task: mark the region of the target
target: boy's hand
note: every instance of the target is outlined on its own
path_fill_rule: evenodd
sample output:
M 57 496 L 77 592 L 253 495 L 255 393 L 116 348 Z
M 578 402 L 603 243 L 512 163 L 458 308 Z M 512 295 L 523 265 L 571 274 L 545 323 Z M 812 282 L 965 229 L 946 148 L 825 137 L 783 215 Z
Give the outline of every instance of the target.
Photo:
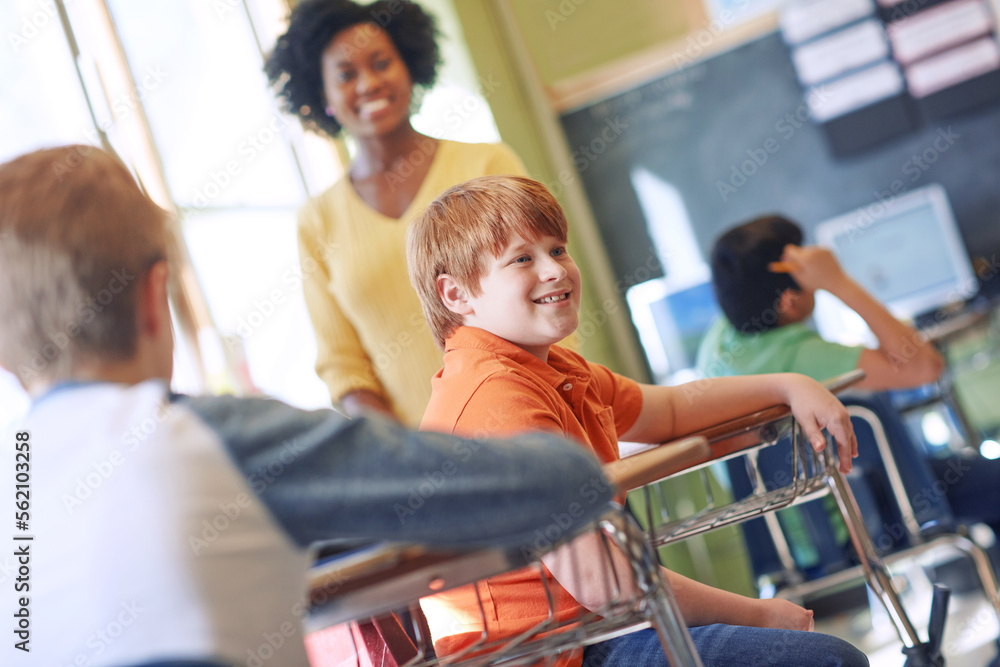
M 814 627 L 813 611 L 805 609 L 789 601 L 775 598 L 771 599 L 757 600 L 758 606 L 756 617 L 754 621 L 754 626 L 768 628 L 807 631 L 812 631 Z
M 785 246 L 781 259 L 781 263 L 788 273 L 799 285 L 803 289 L 813 291 L 817 289 L 823 289 L 835 294 L 847 278 L 836 258 L 830 250 L 819 246 L 802 246 L 790 245 Z
M 852 469 L 852 458 L 858 455 L 857 442 L 848 412 L 841 402 L 821 384 L 806 376 L 789 373 L 785 384 L 786 400 L 792 412 L 815 451 L 820 452 L 825 448 L 826 439 L 822 432 L 824 428 L 836 439 L 838 450 L 840 471 L 846 474 Z

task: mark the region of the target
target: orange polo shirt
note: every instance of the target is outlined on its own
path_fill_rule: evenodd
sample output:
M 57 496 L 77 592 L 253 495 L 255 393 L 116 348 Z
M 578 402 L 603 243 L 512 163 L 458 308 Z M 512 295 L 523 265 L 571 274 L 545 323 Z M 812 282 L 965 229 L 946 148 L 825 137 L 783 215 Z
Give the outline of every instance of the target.
M 421 429 L 474 437 L 494 437 L 530 431 L 557 432 L 590 448 L 603 463 L 619 459 L 618 438 L 635 423 L 643 402 L 638 384 L 559 346 L 551 346 L 546 363 L 506 340 L 478 328 L 460 326 L 446 342 L 443 368 L 432 379 L 432 396 L 421 425 Z M 528 568 L 478 582 L 490 638 L 509 637 L 527 630 L 548 616 L 548 603 L 537 568 Z M 479 638 L 483 629 L 476 593 L 471 584 L 421 601 L 439 655 L 451 654 Z M 560 618 L 574 614 L 581 606 L 545 571 Z M 557 663 L 560 667 L 579 667 L 583 654 L 579 650 L 563 656 Z M 595 501 L 597 495 L 582 487 L 580 505 Z M 539 541 L 544 545 L 544 533 L 539 530 Z M 553 518 L 553 528 L 558 528 L 557 517 Z

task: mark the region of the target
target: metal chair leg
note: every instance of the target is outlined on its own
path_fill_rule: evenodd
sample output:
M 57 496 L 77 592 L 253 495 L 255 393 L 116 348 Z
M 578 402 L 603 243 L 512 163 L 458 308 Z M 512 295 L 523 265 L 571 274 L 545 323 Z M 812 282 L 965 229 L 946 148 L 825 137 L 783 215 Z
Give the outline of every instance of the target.
M 943 637 L 944 627 L 947 617 L 947 609 L 951 591 L 947 587 L 940 585 L 935 585 L 932 602 L 929 626 L 929 638 L 927 643 L 919 645 L 911 649 L 904 648 L 903 652 L 908 657 L 903 667 L 944 667 L 945 662 L 940 650 Z
M 656 553 L 639 527 L 624 515 L 613 515 L 603 520 L 601 526 L 605 533 L 627 553 L 638 585 L 649 602 L 644 612 L 656 632 L 671 665 L 702 667 L 702 663 L 688 631 L 671 589 L 662 582 Z
M 863 566 L 867 582 L 886 609 L 904 646 L 904 651 L 918 647 L 921 643 L 919 637 L 907 615 L 894 588 L 887 568 L 881 557 L 877 552 L 867 531 L 853 495 L 842 473 L 838 470 L 828 447 L 824 452 L 827 466 L 826 480 L 838 506 L 848 530 L 849 535 Z

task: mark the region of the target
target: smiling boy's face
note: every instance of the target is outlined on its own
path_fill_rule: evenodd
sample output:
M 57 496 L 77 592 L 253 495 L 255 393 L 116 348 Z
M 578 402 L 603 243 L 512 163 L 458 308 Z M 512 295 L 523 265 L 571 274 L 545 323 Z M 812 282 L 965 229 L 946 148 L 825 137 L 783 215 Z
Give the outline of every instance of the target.
M 503 253 L 488 262 L 477 296 L 466 295 L 467 312 L 463 314 L 465 325 L 481 328 L 509 341 L 543 360 L 547 359 L 549 346 L 567 337 L 577 328 L 581 294 L 579 269 L 567 251 L 565 241 L 548 235 L 531 242 L 515 234 Z

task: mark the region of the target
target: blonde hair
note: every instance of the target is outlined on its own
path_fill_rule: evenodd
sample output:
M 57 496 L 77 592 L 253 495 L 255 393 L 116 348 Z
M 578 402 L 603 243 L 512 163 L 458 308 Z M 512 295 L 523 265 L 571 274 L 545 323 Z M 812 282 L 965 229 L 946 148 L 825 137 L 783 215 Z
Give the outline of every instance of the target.
M 25 386 L 38 379 L 51 382 L 71 377 L 83 359 L 117 361 L 130 359 L 136 350 L 136 287 L 151 266 L 166 256 L 165 213 L 143 194 L 128 170 L 117 158 L 92 146 L 74 145 L 31 152 L 0 166 L 0 299 L 8 315 L 0 320 L 0 363 L 18 376 Z
M 477 296 L 490 259 L 501 255 L 515 235 L 533 242 L 548 235 L 566 242 L 568 230 L 564 213 L 552 194 L 539 182 L 519 176 L 485 176 L 456 185 L 439 196 L 411 226 L 407 235 L 407 259 L 410 278 L 421 302 L 425 318 L 439 347 L 443 349 L 445 341 L 462 322 L 462 316 L 452 312 L 442 302 L 437 289 L 437 276 L 448 274 L 473 296 Z

